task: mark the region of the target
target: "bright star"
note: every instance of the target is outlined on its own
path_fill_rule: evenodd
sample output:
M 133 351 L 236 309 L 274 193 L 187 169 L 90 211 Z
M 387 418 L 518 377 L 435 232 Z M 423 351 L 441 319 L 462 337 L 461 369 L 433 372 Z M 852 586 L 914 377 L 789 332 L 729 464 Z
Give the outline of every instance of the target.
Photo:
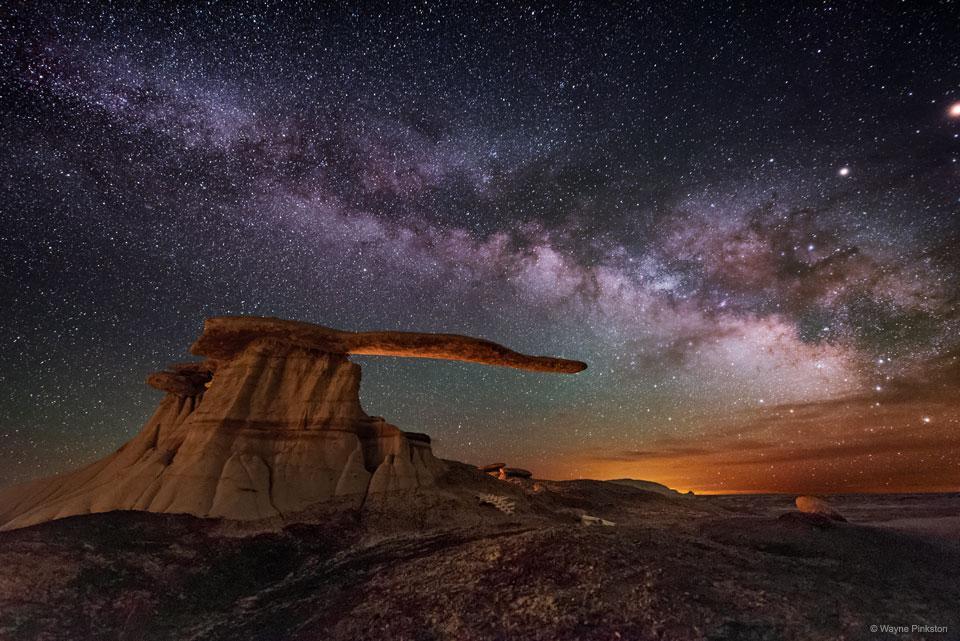
M 952 104 L 948 109 L 948 113 L 950 117 L 960 117 L 960 101 L 959 101 Z
M 838 174 L 843 177 L 845 177 L 849 175 L 851 170 L 847 167 L 843 167 L 839 169 Z

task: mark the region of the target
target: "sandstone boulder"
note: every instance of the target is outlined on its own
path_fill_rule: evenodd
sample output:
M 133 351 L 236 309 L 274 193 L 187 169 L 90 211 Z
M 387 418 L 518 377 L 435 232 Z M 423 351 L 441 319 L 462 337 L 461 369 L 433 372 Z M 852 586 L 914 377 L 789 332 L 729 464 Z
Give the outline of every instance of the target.
M 795 502 L 796 506 L 802 513 L 819 515 L 837 521 L 847 521 L 836 509 L 823 499 L 811 496 L 801 496 L 796 498 Z

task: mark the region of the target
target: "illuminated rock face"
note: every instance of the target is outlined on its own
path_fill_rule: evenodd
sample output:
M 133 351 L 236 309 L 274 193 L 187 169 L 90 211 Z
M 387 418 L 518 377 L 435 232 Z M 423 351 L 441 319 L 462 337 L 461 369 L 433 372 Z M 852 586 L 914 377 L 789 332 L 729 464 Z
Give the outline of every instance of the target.
M 369 495 L 413 489 L 431 485 L 446 466 L 432 455 L 429 436 L 404 432 L 380 418 L 367 416 L 359 403 L 360 367 L 348 359 L 349 353 L 458 360 L 537 371 L 573 373 L 587 367 L 578 361 L 521 354 L 489 341 L 456 335 L 394 332 L 346 332 L 300 322 L 251 317 L 210 318 L 191 352 L 208 360 L 174 365 L 149 377 L 147 383 L 167 394 L 140 434 L 111 455 L 77 471 L 0 490 L 0 529 L 11 529 L 73 515 L 118 510 L 139 510 L 244 520 L 291 516 L 315 503 L 336 497 L 360 507 Z
M 356 332 L 338 330 L 308 323 L 273 318 L 224 316 L 207 319 L 202 335 L 191 348 L 192 353 L 214 359 L 231 359 L 251 341 L 270 338 L 327 352 L 362 355 L 392 356 L 462 361 L 541 372 L 573 374 L 585 370 L 587 366 L 584 362 L 554 357 L 523 354 L 487 340 L 462 335 L 392 331 Z
M 806 514 L 813 514 L 822 516 L 837 521 L 846 521 L 846 519 L 831 505 L 826 501 L 820 498 L 811 496 L 800 496 L 795 499 L 795 503 L 799 511 Z
M 247 520 L 288 515 L 331 497 L 351 497 L 359 507 L 367 494 L 410 489 L 430 484 L 444 465 L 433 457 L 428 436 L 406 434 L 384 420 L 366 415 L 359 404 L 360 367 L 343 355 L 320 352 L 269 339 L 251 341 L 234 359 L 216 364 L 212 378 L 197 367 L 186 376 L 178 369 L 151 377 L 151 383 L 169 391 L 139 435 L 110 456 L 77 471 L 0 491 L 0 528 L 10 529 L 72 515 L 117 510 L 186 513 L 200 516 Z

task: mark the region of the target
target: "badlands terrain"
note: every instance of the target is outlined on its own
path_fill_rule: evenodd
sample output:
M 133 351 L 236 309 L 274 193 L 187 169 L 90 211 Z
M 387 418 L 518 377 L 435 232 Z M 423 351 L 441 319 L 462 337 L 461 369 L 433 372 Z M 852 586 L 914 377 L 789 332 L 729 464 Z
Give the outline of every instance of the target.
M 753 641 L 884 638 L 883 626 L 896 626 L 899 639 L 956 639 L 960 626 L 960 495 L 842 496 L 821 500 L 788 496 L 687 496 L 646 480 L 547 481 L 526 470 L 501 463 L 478 467 L 435 457 L 429 436 L 400 429 L 360 408 L 360 367 L 348 358 L 352 354 L 457 360 L 528 370 L 538 375 L 575 374 L 588 366 L 578 361 L 521 354 L 481 339 L 453 335 L 388 332 L 353 333 L 274 318 L 224 317 L 210 319 L 190 351 L 203 359 L 169 366 L 146 381 L 165 395 L 141 432 L 108 457 L 60 475 L 0 490 L 0 640 L 436 640 L 708 640 Z
M 556 482 L 514 478 L 500 480 L 461 463 L 445 462 L 446 470 L 432 487 L 385 494 L 356 507 L 327 502 L 297 517 L 298 523 L 225 521 L 182 515 L 121 511 L 72 517 L 0 533 L 0 639 L 305 639 L 507 640 L 618 639 L 804 640 L 827 639 L 956 639 L 960 623 L 960 554 L 958 532 L 959 495 L 842 496 L 830 501 L 848 517 L 848 523 L 799 514 L 788 496 L 674 497 L 599 480 Z M 870 625 L 944 625 L 946 633 L 872 633 Z M 583 525 L 582 515 L 596 516 L 616 525 Z

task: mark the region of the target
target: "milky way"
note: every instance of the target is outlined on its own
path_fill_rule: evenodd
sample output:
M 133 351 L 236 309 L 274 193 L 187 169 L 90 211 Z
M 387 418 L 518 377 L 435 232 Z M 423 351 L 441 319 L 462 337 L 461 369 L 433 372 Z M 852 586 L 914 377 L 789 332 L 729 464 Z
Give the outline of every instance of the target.
M 870 4 L 789 8 L 718 9 L 708 3 L 604 10 L 589 3 L 565 8 L 419 5 L 402 9 L 206 3 L 164 8 L 21 6 L 0 19 L 3 66 L 1 285 L 5 302 L 0 357 L 0 482 L 14 482 L 77 465 L 113 450 L 139 429 L 158 399 L 142 382 L 149 372 L 183 358 L 207 315 L 266 314 L 344 328 L 442 331 L 482 336 L 524 351 L 585 360 L 591 368 L 576 376 L 556 377 L 458 364 L 364 358 L 365 409 L 410 430 L 432 434 L 439 455 L 480 464 L 501 459 L 548 477 L 637 477 L 703 491 L 939 490 L 960 488 L 960 220 L 960 44 L 955 7 L 885 10 Z

